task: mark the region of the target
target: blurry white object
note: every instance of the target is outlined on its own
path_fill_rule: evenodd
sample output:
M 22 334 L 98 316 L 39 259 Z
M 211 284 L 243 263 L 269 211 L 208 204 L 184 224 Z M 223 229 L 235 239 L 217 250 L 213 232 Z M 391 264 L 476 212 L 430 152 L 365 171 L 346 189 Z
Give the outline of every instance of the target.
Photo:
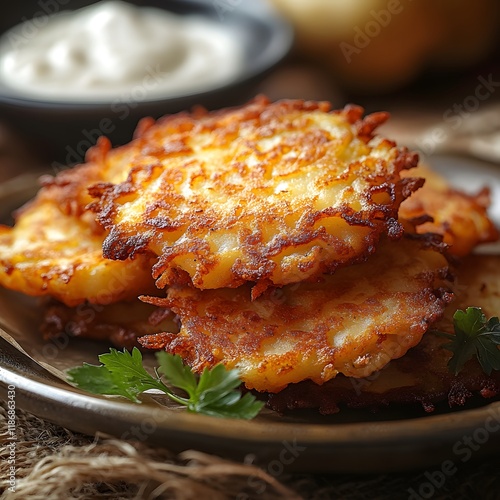
M 6 33 L 0 45 L 0 81 L 20 94 L 52 100 L 108 100 L 124 93 L 133 101 L 178 95 L 219 86 L 230 82 L 240 73 L 243 55 L 230 30 L 221 28 L 221 24 L 200 16 L 179 16 L 161 9 L 137 6 L 116 0 L 106 0 L 75 11 L 64 11 L 49 18 L 29 20 Z

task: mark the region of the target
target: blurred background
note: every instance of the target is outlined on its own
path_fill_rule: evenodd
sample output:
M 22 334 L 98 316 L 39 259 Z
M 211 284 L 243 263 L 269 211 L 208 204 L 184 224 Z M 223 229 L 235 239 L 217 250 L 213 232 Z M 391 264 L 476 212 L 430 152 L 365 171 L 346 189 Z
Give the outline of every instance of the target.
M 495 0 L 478 0 L 473 2 L 466 0 L 319 0 L 304 2 L 297 0 L 272 0 L 273 4 L 292 22 L 296 30 L 295 53 L 322 66 L 339 86 L 348 93 L 361 93 L 367 95 L 387 94 L 413 84 L 424 76 L 428 77 L 427 82 L 469 70 L 492 56 L 498 46 L 499 28 L 499 3 Z
M 394 118 L 387 131 L 414 148 L 420 146 L 421 153 L 430 155 L 452 136 L 472 133 L 467 120 L 473 115 L 478 117 L 474 126 L 488 120 L 487 133 L 500 119 L 500 2 L 495 0 L 278 0 L 178 0 L 174 1 L 129 1 L 140 7 L 153 6 L 184 15 L 194 13 L 209 20 L 231 37 L 230 42 L 240 46 L 242 55 L 241 68 L 236 76 L 218 87 L 188 93 L 132 99 L 126 119 L 118 118 L 110 102 L 77 102 L 67 98 L 48 101 L 42 97 L 22 95 L 15 86 L 0 83 L 0 178 L 6 178 L 22 170 L 51 165 L 53 170 L 83 160 L 85 151 L 97 137 L 103 119 L 110 119 L 114 127 L 107 127 L 113 144 L 128 142 L 138 121 L 143 116 L 160 116 L 200 104 L 209 108 L 241 104 L 257 93 L 267 94 L 271 99 L 292 98 L 327 100 L 336 108 L 352 101 L 365 107 L 367 111 L 389 110 Z M 97 2 L 78 0 L 25 0 L 4 6 L 0 22 L 1 34 L 21 23 L 84 7 Z M 28 35 L 22 44 L 36 43 L 36 36 Z M 429 138 L 429 131 L 441 130 L 440 137 Z M 5 37 L 0 52 L 13 43 Z M 222 60 L 212 71 L 219 72 L 226 61 Z M 49 26 L 44 20 L 37 25 Z

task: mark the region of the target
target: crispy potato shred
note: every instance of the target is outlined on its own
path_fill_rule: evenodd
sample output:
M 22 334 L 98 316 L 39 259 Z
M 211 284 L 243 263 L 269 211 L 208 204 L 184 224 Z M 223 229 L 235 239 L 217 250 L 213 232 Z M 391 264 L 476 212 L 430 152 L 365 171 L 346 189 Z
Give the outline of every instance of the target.
M 178 354 L 197 372 L 220 363 L 239 370 L 245 388 L 267 394 L 269 406 L 279 411 L 297 408 L 317 408 L 322 413 L 335 413 L 341 406 L 376 407 L 394 403 L 420 402 L 427 411 L 444 398 L 451 406 L 463 403 L 474 393 L 490 398 L 500 392 L 498 373 L 487 377 L 473 360 L 457 378 L 445 367 L 450 355 L 431 331 L 434 327 L 452 333 L 451 316 L 458 307 L 481 306 L 488 315 L 500 313 L 498 276 L 498 257 L 468 256 L 478 244 L 498 240 L 498 232 L 486 213 L 490 202 L 487 188 L 472 196 L 456 190 L 430 168 L 418 165 L 417 155 L 376 134 L 376 128 L 388 118 L 386 112 L 363 116 L 363 109 L 353 105 L 331 112 L 328 103 L 291 100 L 272 103 L 260 96 L 242 107 L 211 112 L 199 109 L 158 120 L 143 119 L 132 143 L 112 150 L 106 138 L 90 151 L 86 163 L 43 180 L 39 195 L 17 213 L 15 227 L 0 226 L 0 285 L 31 295 L 49 297 L 42 328 L 46 338 L 61 334 L 109 341 L 119 346 L 161 349 Z
M 160 307 L 167 307 L 179 315 L 182 327 L 179 334 L 162 334 L 141 339 L 142 345 L 165 349 L 179 355 L 198 371 L 222 362 L 229 368 L 238 368 L 243 382 L 248 388 L 277 393 L 289 384 L 308 379 L 321 384 L 341 373 L 347 376 L 364 377 L 381 368 L 394 358 L 398 358 L 419 342 L 429 325 L 441 317 L 445 306 L 451 299 L 451 294 L 446 291 L 447 259 L 433 247 L 418 239 L 405 238 L 397 242 L 385 241 L 369 261 L 338 270 L 335 274 L 324 277 L 320 282 L 289 285 L 252 300 L 249 286 L 201 291 L 191 287 L 170 287 L 166 299 L 151 298 L 143 299 Z
M 304 281 L 365 259 L 374 252 L 380 235 L 401 236 L 402 228 L 397 219 L 399 204 L 422 184 L 417 178 L 401 178 L 401 171 L 417 166 L 417 155 L 397 148 L 393 142 L 373 135 L 373 130 L 387 119 L 387 114 L 379 113 L 362 118 L 362 108 L 350 106 L 341 111 L 329 112 L 329 104 L 298 101 L 272 103 L 260 98 L 246 107 L 216 113 L 181 114 L 169 117 L 143 133 L 133 145 L 143 164 L 133 164 L 126 182 L 95 186 L 91 192 L 99 200 L 93 206 L 99 221 L 109 232 L 104 243 L 104 256 L 120 260 L 149 250 L 159 257 L 154 269 L 158 287 L 187 283 L 201 289 L 237 287 L 247 282 L 258 283 L 256 293 L 261 292 L 266 285 L 282 285 Z
M 153 263 L 150 255 L 142 255 L 128 262 L 112 261 L 102 256 L 102 248 L 105 232 L 95 221 L 95 217 L 86 207 L 92 200 L 88 193 L 88 187 L 104 179 L 120 181 L 125 167 L 120 162 L 121 156 L 114 154 L 112 158 L 106 157 L 111 145 L 104 138 L 89 156 L 89 162 L 74 169 L 61 172 L 57 177 L 44 176 L 41 180 L 43 186 L 36 198 L 19 210 L 16 215 L 15 227 L 0 226 L 0 285 L 33 296 L 50 296 L 70 306 L 75 306 L 86 301 L 97 304 L 107 304 L 122 300 L 134 300 L 142 293 L 152 293 L 155 288 L 150 269 Z
M 446 179 L 426 166 L 421 165 L 409 172 L 402 172 L 403 176 L 411 175 L 426 179 L 423 187 L 402 203 L 399 213 L 400 218 L 411 220 L 419 224 L 416 231 L 423 234 L 429 232 L 441 235 L 445 243 L 449 245 L 449 252 L 456 256 L 463 257 L 471 253 L 478 244 L 497 241 L 499 235 L 498 230 L 488 217 L 487 212 L 490 202 L 489 189 L 485 187 L 475 195 L 469 195 L 451 188 Z
M 485 398 L 492 398 L 500 394 L 500 372 L 494 371 L 488 376 L 481 369 L 476 360 L 471 360 L 457 376 L 450 372 L 447 365 L 452 353 L 442 347 L 448 341 L 430 332 L 423 336 L 419 344 L 408 351 L 405 356 L 393 360 L 383 369 L 365 378 L 356 378 L 340 376 L 320 386 L 309 381 L 292 384 L 279 393 L 270 395 L 268 405 L 278 412 L 300 408 L 315 408 L 324 414 L 337 413 L 341 407 L 377 409 L 396 404 L 421 404 L 427 413 L 433 411 L 438 403 L 445 402 L 450 407 L 462 406 L 471 398 L 477 394 Z M 452 315 L 458 308 L 463 310 L 472 305 L 482 308 L 487 317 L 498 316 L 500 309 L 500 255 L 473 255 L 465 258 L 458 271 L 456 282 L 454 287 L 456 298 L 450 306 L 446 308 L 444 317 L 434 325 L 432 329 L 454 334 Z

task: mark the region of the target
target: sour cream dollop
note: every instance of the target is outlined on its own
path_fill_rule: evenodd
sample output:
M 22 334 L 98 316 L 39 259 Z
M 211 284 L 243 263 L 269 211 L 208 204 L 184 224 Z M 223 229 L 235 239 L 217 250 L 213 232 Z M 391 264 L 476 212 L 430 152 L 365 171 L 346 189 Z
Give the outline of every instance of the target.
M 203 17 L 181 16 L 156 8 L 138 7 L 118 0 L 109 0 L 75 11 L 65 11 L 45 19 L 40 18 L 25 22 L 6 33 L 0 43 L 0 82 L 20 96 L 56 101 L 107 101 L 120 95 L 140 90 L 147 100 L 187 94 L 220 86 L 234 80 L 242 66 L 242 50 L 236 38 L 222 25 Z

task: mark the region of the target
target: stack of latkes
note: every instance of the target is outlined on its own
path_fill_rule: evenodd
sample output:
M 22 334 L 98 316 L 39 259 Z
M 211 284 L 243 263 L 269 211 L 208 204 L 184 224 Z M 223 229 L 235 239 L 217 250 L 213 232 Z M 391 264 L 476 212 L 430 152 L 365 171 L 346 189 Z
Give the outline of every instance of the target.
M 475 273 L 468 278 L 458 264 L 477 244 L 495 240 L 498 234 L 486 213 L 489 201 L 486 189 L 473 196 L 454 191 L 438 174 L 417 165 L 419 157 L 374 132 L 389 117 L 385 112 L 365 116 L 357 105 L 331 112 L 326 102 L 282 101 L 274 103 L 260 97 L 239 108 L 208 112 L 201 109 L 140 123 L 133 142 L 113 150 L 105 137 L 89 153 L 86 163 L 43 180 L 37 197 L 18 211 L 15 228 L 0 228 L 0 284 L 33 296 L 47 296 L 44 335 L 67 334 L 109 339 L 116 344 L 129 346 L 138 341 L 144 348 L 163 349 L 181 356 L 196 372 L 219 363 L 239 370 L 244 387 L 269 394 L 269 404 L 275 408 L 318 407 L 323 414 L 337 411 L 340 403 L 356 406 L 374 406 L 399 401 L 421 401 L 427 410 L 446 396 L 451 404 L 463 403 L 476 390 L 489 397 L 500 391 L 495 375 L 485 376 L 474 362 L 457 378 L 445 368 L 451 353 L 441 347 L 443 341 L 428 331 L 435 329 L 454 333 L 449 318 L 465 299 L 487 310 L 500 304 L 497 292 L 480 293 L 494 257 L 474 257 Z

